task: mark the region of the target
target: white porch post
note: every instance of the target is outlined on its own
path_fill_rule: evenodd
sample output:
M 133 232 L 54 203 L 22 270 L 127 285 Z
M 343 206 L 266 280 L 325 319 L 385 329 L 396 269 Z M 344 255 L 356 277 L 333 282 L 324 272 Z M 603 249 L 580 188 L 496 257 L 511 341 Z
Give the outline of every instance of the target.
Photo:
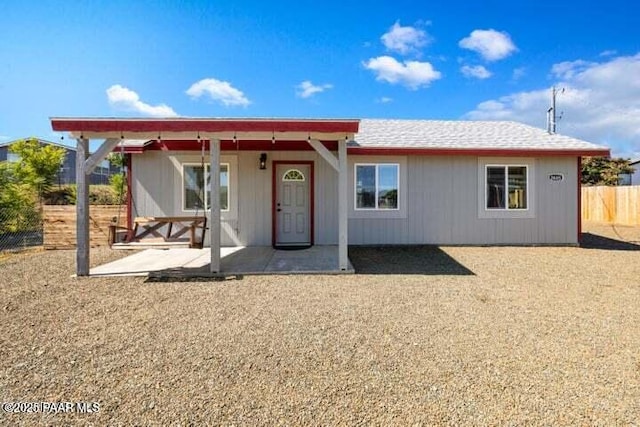
M 89 225 L 90 218 L 89 205 L 89 178 L 86 172 L 86 160 L 89 156 L 89 141 L 83 138 L 77 139 L 76 164 L 76 237 L 77 241 L 76 260 L 76 270 L 77 276 L 89 276 L 89 270 L 90 248 Z
M 217 139 L 210 139 L 210 193 L 209 197 L 210 211 L 210 247 L 211 255 L 210 272 L 215 273 L 220 273 L 220 257 L 221 235 L 220 191 L 220 141 Z
M 348 269 L 348 210 L 347 163 L 347 140 L 338 140 L 338 161 L 339 165 L 338 188 L 338 227 L 339 237 L 338 241 L 339 245 L 339 268 L 344 271 Z

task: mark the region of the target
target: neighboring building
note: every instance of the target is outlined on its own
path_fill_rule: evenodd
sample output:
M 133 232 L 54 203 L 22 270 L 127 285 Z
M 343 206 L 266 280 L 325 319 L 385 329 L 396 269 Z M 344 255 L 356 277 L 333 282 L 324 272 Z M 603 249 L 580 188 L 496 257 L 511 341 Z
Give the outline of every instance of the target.
M 53 129 L 90 139 L 102 139 L 114 152 L 122 137 L 130 166 L 130 215 L 163 217 L 208 215 L 209 231 L 204 245 L 211 245 L 211 272 L 220 272 L 220 246 L 272 246 L 338 245 L 340 270 L 348 268 L 346 245 L 397 245 L 420 244 L 470 245 L 577 245 L 580 238 L 580 157 L 610 155 L 608 148 L 515 122 L 433 121 L 427 120 L 196 118 L 150 119 L 92 118 L 52 118 Z M 219 185 L 209 186 L 208 172 L 219 170 Z M 88 274 L 87 255 L 78 266 L 79 275 Z M 88 236 L 78 236 L 80 248 L 88 248 Z
M 65 157 L 59 171 L 54 183 L 62 185 L 73 184 L 76 182 L 76 148 L 41 139 L 37 141 L 42 145 L 51 145 L 65 149 Z M 109 160 L 103 160 L 90 176 L 90 183 L 94 185 L 101 184 L 108 184 L 110 176 L 121 171 L 118 167 L 110 164 Z M 19 161 L 19 156 L 9 151 L 9 147 L 18 140 L 0 143 L 0 161 L 7 161 L 12 162 Z
M 628 164 L 636 170 L 632 173 L 620 173 L 618 176 L 618 185 L 623 186 L 640 185 L 640 159 L 636 160 L 631 160 Z
M 628 185 L 640 185 L 640 159 L 637 159 L 630 162 L 630 166 L 634 168 L 636 170 L 631 174 L 630 175 L 630 184 Z

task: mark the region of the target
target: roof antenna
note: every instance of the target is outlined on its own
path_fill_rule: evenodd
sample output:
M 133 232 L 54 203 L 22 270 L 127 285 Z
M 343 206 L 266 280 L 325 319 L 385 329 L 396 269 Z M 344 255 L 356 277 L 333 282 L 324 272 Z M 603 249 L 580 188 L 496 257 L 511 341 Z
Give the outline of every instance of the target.
M 558 93 L 564 93 L 565 89 L 558 89 L 553 85 L 552 90 L 551 102 L 552 100 L 551 107 L 547 111 L 547 130 L 549 134 L 556 134 L 557 121 L 561 119 L 563 115 L 563 111 L 559 114 L 561 115 L 557 115 L 556 110 L 556 98 Z

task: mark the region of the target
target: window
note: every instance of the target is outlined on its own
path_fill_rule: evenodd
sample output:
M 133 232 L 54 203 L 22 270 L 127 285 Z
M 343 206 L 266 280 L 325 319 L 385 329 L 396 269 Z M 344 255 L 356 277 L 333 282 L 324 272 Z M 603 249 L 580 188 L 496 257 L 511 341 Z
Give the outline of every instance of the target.
M 526 210 L 528 207 L 528 195 L 527 191 L 528 171 L 528 167 L 523 165 L 486 165 L 486 172 L 485 207 L 489 210 Z
M 205 165 L 203 170 L 202 165 L 183 165 L 183 210 L 210 210 L 209 198 L 210 190 L 210 170 L 209 165 Z M 229 164 L 224 163 L 220 165 L 220 207 L 222 211 L 229 211 Z M 207 177 L 205 187 L 204 182 L 204 178 L 205 172 Z
M 284 174 L 282 180 L 285 181 L 305 181 L 305 179 L 304 175 L 300 170 L 296 169 L 290 169 Z
M 369 209 L 372 210 L 398 210 L 399 170 L 399 164 L 355 164 L 355 210 L 362 210 Z

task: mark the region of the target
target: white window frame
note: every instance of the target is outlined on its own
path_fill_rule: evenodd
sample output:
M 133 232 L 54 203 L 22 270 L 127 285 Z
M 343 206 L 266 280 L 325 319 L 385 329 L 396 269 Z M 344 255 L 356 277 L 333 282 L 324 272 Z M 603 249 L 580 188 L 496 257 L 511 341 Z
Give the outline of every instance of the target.
M 185 167 L 202 167 L 203 163 L 191 162 L 185 162 L 181 164 L 181 187 L 182 209 L 183 212 L 195 212 L 199 210 L 206 212 L 210 212 L 209 197 L 209 192 L 206 187 L 206 182 L 207 172 L 210 168 L 210 163 L 208 162 L 204 163 L 204 187 L 203 189 L 205 209 L 189 208 L 186 207 L 185 189 Z M 226 162 L 221 162 L 220 167 L 226 166 L 227 170 L 227 209 L 221 209 L 221 212 L 230 212 L 231 208 L 231 172 L 230 163 Z
M 529 210 L 530 206 L 529 199 L 530 195 L 529 186 L 529 165 L 523 164 L 499 164 L 487 163 L 484 168 L 484 209 L 489 212 L 501 212 L 505 211 L 514 212 L 525 212 Z M 505 185 L 504 189 L 505 193 L 505 208 L 491 208 L 487 207 L 488 197 L 487 187 L 488 171 L 489 168 L 503 168 L 505 171 Z M 526 208 L 509 208 L 509 168 L 513 167 L 524 167 L 526 172 L 525 192 L 526 194 Z
M 400 197 L 400 163 L 388 163 L 380 162 L 378 163 L 354 163 L 353 175 L 354 179 L 353 187 L 354 191 L 353 205 L 355 211 L 374 212 L 395 212 L 400 211 L 401 202 Z M 379 177 L 379 166 L 396 166 L 397 198 L 396 208 L 379 208 L 378 205 Z M 358 179 L 357 172 L 358 166 L 375 166 L 375 207 L 371 208 L 359 208 L 357 204 L 357 185 Z
M 536 181 L 537 159 L 529 157 L 477 157 L 477 217 L 480 219 L 517 219 L 531 219 L 536 217 L 537 207 L 537 188 L 538 184 Z M 526 167 L 527 175 L 527 209 L 515 209 L 487 208 L 487 167 Z

